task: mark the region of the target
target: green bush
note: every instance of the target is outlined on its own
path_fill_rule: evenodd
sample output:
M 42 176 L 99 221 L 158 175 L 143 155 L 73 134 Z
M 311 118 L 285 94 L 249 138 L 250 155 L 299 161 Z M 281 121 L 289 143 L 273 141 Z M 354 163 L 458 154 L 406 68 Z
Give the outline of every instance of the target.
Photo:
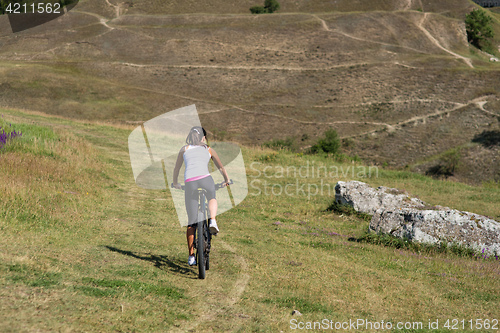
M 252 14 L 260 14 L 267 13 L 267 10 L 262 6 L 254 6 L 250 8 L 250 10 Z
M 324 133 L 324 137 L 320 139 L 317 143 L 310 148 L 310 153 L 318 153 L 337 154 L 341 145 L 341 143 L 337 133 L 334 129 L 329 129 Z
M 493 30 L 491 25 L 492 19 L 484 10 L 480 9 L 475 9 L 468 14 L 467 13 L 465 21 L 467 36 L 468 40 L 471 44 L 479 49 L 489 48 L 491 43 L 490 44 L 489 38 L 493 38 L 494 36 Z
M 254 14 L 272 13 L 276 11 L 280 8 L 280 4 L 275 0 L 265 0 L 264 6 L 254 6 L 250 8 L 251 13 Z
M 278 0 L 265 0 L 264 8 L 266 9 L 268 13 L 272 13 L 276 11 L 280 8 L 280 4 L 276 1 Z
M 461 156 L 460 151 L 456 149 L 452 149 L 444 153 L 440 158 L 438 164 L 430 168 L 427 172 L 428 175 L 435 176 L 444 176 L 446 177 L 454 175 L 455 171 L 456 171 L 460 164 Z

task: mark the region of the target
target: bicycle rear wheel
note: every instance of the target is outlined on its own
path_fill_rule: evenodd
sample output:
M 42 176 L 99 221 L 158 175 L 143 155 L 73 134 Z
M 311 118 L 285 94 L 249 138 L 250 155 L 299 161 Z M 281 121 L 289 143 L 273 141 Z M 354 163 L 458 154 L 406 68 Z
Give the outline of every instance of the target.
M 205 279 L 206 273 L 206 269 L 205 271 L 206 266 L 205 243 L 205 238 L 206 236 L 204 230 L 204 225 L 207 223 L 204 221 L 202 221 L 197 223 L 197 261 L 199 272 L 199 278 L 201 279 Z

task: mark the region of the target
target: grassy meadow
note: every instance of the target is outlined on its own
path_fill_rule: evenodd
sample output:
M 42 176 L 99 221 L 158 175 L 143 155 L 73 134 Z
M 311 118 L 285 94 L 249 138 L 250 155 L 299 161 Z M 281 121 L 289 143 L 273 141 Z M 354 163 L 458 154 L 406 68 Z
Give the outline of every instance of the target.
M 360 319 L 376 322 L 423 322 L 422 330 L 418 325 L 393 332 L 428 332 L 428 322 L 439 322 L 439 329 L 431 332 L 447 332 L 444 326 L 447 320 L 500 320 L 500 261 L 493 258 L 473 258 L 444 251 L 405 249 L 359 241 L 366 233 L 369 221 L 364 217 L 330 210 L 336 181 L 356 179 L 377 186 L 398 187 L 429 203 L 475 212 L 500 220 L 500 186 L 492 182 L 477 186 L 438 180 L 408 172 L 369 168 L 355 161 L 335 161 L 328 157 L 304 155 L 258 147 L 243 147 L 250 193 L 242 204 L 218 217 L 221 232 L 213 241 L 211 267 L 206 280 L 198 280 L 196 269 L 188 266 L 185 230 L 179 226 L 169 191 L 144 190 L 135 185 L 128 155 L 127 138 L 134 127 L 68 119 L 13 109 L 0 109 L 5 121 L 24 134 L 0 149 L 0 233 L 0 332 L 294 332 L 291 320 L 306 323 L 326 319 L 338 322 Z M 293 173 L 310 165 L 308 177 Z M 292 316 L 293 309 L 300 311 L 302 316 Z M 376 331 L 362 328 L 355 331 Z M 328 169 L 328 174 L 316 171 Z

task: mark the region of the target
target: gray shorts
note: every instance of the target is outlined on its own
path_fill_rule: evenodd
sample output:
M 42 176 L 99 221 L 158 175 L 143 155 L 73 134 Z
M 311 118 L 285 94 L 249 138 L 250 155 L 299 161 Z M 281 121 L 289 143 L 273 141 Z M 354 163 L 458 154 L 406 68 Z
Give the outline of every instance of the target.
M 206 190 L 206 197 L 208 202 L 212 199 L 215 199 L 215 184 L 213 179 L 210 175 L 201 179 L 190 181 L 185 183 L 185 203 L 188 216 L 188 226 L 198 223 L 198 193 L 197 189 L 202 188 Z

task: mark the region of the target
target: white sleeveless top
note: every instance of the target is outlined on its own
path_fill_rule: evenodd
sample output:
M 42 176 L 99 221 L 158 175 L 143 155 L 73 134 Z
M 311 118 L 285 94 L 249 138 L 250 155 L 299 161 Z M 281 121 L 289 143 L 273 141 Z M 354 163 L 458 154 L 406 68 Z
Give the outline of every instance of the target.
M 192 181 L 206 177 L 210 175 L 208 168 L 208 164 L 211 158 L 211 154 L 209 150 L 209 147 L 188 145 L 185 149 L 183 156 L 185 165 L 184 182 Z

